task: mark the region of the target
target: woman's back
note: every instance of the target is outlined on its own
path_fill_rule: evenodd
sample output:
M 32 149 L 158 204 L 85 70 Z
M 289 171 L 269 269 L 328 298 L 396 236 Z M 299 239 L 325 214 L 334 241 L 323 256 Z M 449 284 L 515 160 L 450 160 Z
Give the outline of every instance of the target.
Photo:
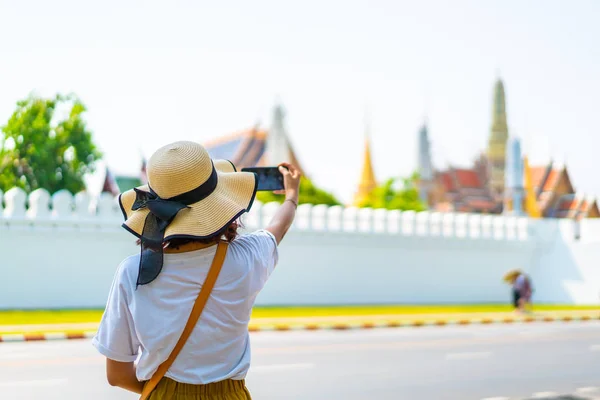
M 104 348 L 115 360 L 132 361 L 138 357 L 138 346 L 141 350 L 137 370 L 137 377 L 141 382 L 150 379 L 156 369 L 169 355 L 182 332 L 192 307 L 205 280 L 216 251 L 216 246 L 184 253 L 165 254 L 163 268 L 160 274 L 152 284 L 136 287 L 139 261 L 139 255 L 127 258 L 120 266 L 108 301 L 106 313 L 94 342 L 99 349 Z M 250 365 L 250 347 L 247 327 L 255 299 L 275 267 L 277 260 L 277 243 L 272 234 L 266 231 L 259 231 L 254 233 L 241 236 L 231 242 L 219 277 L 198 323 L 166 376 L 181 383 L 202 384 L 229 379 L 244 379 Z
M 277 263 L 277 247 L 292 224 L 298 203 L 300 172 L 291 164 L 283 163 L 277 168 L 283 177 L 285 198 L 263 230 L 241 237 L 237 235 L 238 219 L 251 208 L 259 187 L 258 175 L 250 172 L 237 172 L 234 164 L 226 160 L 213 160 L 204 147 L 194 142 L 180 141 L 163 146 L 154 153 L 147 164 L 148 184 L 127 191 L 119 195 L 119 203 L 124 219 L 123 228 L 138 238 L 141 254 L 125 259 L 119 267 L 112 285 L 103 318 L 93 344 L 106 358 L 106 373 L 109 384 L 140 394 L 142 400 L 170 398 L 209 399 L 215 397 L 225 400 L 251 399 L 244 380 L 250 365 L 250 349 L 248 325 L 253 304 Z

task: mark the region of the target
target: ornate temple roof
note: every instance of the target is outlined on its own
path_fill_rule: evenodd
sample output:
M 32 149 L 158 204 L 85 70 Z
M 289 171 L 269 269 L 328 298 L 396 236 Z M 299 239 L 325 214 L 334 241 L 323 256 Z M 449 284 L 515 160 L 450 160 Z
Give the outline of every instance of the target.
M 442 187 L 446 194 L 449 204 L 442 202 L 438 205 L 434 205 L 437 211 L 447 211 L 451 209 L 455 211 L 466 212 L 492 212 L 498 208 L 499 204 L 494 199 L 489 189 L 485 184 L 480 170 L 476 166 L 473 168 L 460 168 L 450 167 L 446 170 L 436 172 L 435 177 L 436 182 Z
M 597 215 L 598 213 L 598 207 L 594 198 L 578 193 L 565 195 L 559 199 L 554 210 L 554 217 L 559 218 L 568 218 L 579 219 Z
M 247 167 L 261 166 L 261 161 L 266 150 L 266 143 L 267 131 L 252 128 L 232 134 L 221 137 L 206 143 L 204 145 L 213 159 L 226 159 L 232 162 L 239 169 Z
M 287 133 L 285 125 L 285 112 L 282 105 L 278 104 L 273 108 L 272 121 L 269 129 L 262 129 L 257 125 L 252 128 L 243 130 L 232 134 L 223 136 L 203 144 L 213 159 L 228 159 L 239 169 L 248 167 L 269 166 L 274 166 L 282 162 L 289 162 L 299 168 L 302 174 L 306 176 L 306 172 L 297 157 Z
M 251 128 L 232 134 L 223 136 L 203 144 L 213 159 L 226 159 L 230 161 L 239 169 L 248 167 L 267 166 L 270 164 L 268 158 L 268 140 L 269 132 L 258 128 Z M 300 164 L 291 145 L 288 142 L 289 162 L 299 168 L 303 175 L 305 175 L 304 170 Z
M 203 144 L 213 159 L 225 159 L 231 161 L 238 170 L 246 167 L 275 166 L 284 161 L 289 162 L 299 168 L 302 174 L 306 176 L 305 171 L 298 159 L 285 129 L 284 118 L 285 114 L 282 105 L 275 105 L 273 115 L 273 121 L 269 130 L 262 129 L 257 126 L 220 137 Z M 147 182 L 146 171 L 146 161 L 142 157 L 142 165 L 139 176 L 114 176 L 107 167 L 103 178 L 103 191 L 116 194 Z
M 478 175 L 476 171 L 468 169 L 454 169 L 453 171 L 456 177 L 456 179 L 461 187 L 470 188 L 483 188 L 483 186 Z
M 430 208 L 440 211 L 488 212 L 499 213 L 511 210 L 511 201 L 517 196 L 524 195 L 523 201 L 524 209 L 528 215 L 535 218 L 544 217 L 575 218 L 587 217 L 599 218 L 600 214 L 596 201 L 581 195 L 576 195 L 567 168 L 563 165 L 551 162 L 545 165 L 529 167 L 528 160 L 521 153 L 517 137 L 510 147 L 507 122 L 505 92 L 503 82 L 498 78 L 494 87 L 492 119 L 486 151 L 476 160 L 471 168 L 450 168 L 435 171 L 433 180 L 426 182 L 421 181 L 419 188 L 421 197 L 426 199 Z M 431 153 L 427 130 L 425 126 L 419 131 L 418 142 L 418 171 L 426 171 L 431 162 Z M 513 161 L 507 166 L 507 160 L 519 160 L 523 162 L 522 167 Z M 506 180 L 512 182 L 512 186 L 505 188 Z M 523 186 L 517 184 L 521 178 L 524 182 Z M 515 152 L 520 153 L 516 156 L 511 156 Z
M 439 173 L 439 179 L 441 182 L 446 191 L 451 192 L 457 191 L 456 190 L 456 188 L 452 179 L 450 172 L 446 171 L 444 172 Z

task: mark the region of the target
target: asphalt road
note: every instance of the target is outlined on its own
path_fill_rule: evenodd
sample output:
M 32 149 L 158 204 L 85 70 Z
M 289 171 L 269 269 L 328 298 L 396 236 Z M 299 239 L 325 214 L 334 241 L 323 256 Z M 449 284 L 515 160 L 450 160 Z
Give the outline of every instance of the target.
M 260 400 L 283 399 L 406 399 L 457 400 L 555 398 L 553 394 L 580 394 L 579 398 L 600 398 L 600 323 L 578 323 L 409 328 L 350 331 L 280 332 L 261 332 L 252 335 L 253 365 L 247 380 L 253 397 Z M 0 343 L 0 399 L 94 399 L 134 400 L 136 396 L 108 386 L 104 378 L 104 360 L 96 353 L 89 340 L 48 342 Z

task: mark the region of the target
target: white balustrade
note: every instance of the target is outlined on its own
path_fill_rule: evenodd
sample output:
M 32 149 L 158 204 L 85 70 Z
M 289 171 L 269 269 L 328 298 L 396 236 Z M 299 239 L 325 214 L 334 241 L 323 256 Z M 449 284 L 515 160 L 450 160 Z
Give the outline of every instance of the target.
M 29 207 L 26 214 L 28 218 L 33 219 L 44 219 L 50 217 L 50 195 L 48 191 L 44 189 L 37 189 L 29 194 L 28 199 Z
M 460 238 L 466 238 L 470 237 L 470 227 L 468 218 L 469 214 L 460 213 L 454 215 L 455 237 Z
M 493 224 L 493 237 L 496 239 L 500 240 L 502 239 L 506 239 L 506 217 L 500 216 L 495 216 L 492 218 Z
M 358 209 L 354 207 L 348 207 L 343 210 L 342 218 L 343 222 L 343 230 L 347 232 L 357 232 L 357 225 Z
M 73 215 L 73 219 L 88 219 L 92 217 L 92 208 L 91 199 L 88 193 L 82 191 L 78 193 L 74 196 L 75 209 Z
M 468 237 L 475 239 L 479 239 L 482 238 L 482 216 L 479 214 L 467 214 L 467 220 L 469 235 Z
M 443 214 L 439 212 L 431 212 L 430 215 L 429 221 L 430 225 L 429 229 L 430 235 L 435 237 L 443 235 Z
M 69 191 L 65 190 L 60 190 L 52 195 L 51 199 L 52 205 L 52 217 L 55 219 L 65 218 L 66 219 L 71 219 L 73 216 L 73 207 L 74 199 L 72 195 Z
M 580 221 L 472 214 L 405 211 L 301 205 L 298 209 L 293 234 L 289 235 L 281 249 L 278 271 L 258 299 L 260 305 L 324 304 L 406 302 L 436 303 L 445 302 L 507 302 L 507 289 L 500 279 L 506 269 L 515 266 L 531 272 L 538 302 L 594 304 L 598 302 L 600 219 Z M 139 252 L 131 235 L 119 227 L 123 217 L 115 198 L 108 193 L 98 197 L 83 192 L 75 195 L 62 191 L 51 196 L 44 190 L 35 191 L 28 197 L 22 189 L 14 188 L 0 194 L 0 233 L 4 246 L 6 273 L 0 281 L 0 304 L 7 308 L 61 308 L 102 307 L 106 300 L 106 291 L 113 279 L 116 265 L 127 256 Z M 262 228 L 269 222 L 280 205 L 276 203 L 262 204 L 257 201 L 243 222 L 250 229 Z M 376 284 L 364 286 L 365 267 Z M 315 276 L 322 277 L 320 289 L 313 286 Z M 48 265 L 61 266 L 48 276 Z M 582 238 L 575 239 L 578 224 Z M 74 253 L 65 258 L 65 247 Z M 71 283 L 87 282 L 84 288 Z M 85 268 L 81 268 L 81 259 L 87 259 Z M 433 284 L 437 290 L 423 290 Z M 99 241 L 103 251 L 98 251 Z
M 481 218 L 480 237 L 483 239 L 489 239 L 493 238 L 493 225 L 492 216 L 490 215 L 483 215 Z
M 392 210 L 387 212 L 386 218 L 386 222 L 387 232 L 394 234 L 398 234 L 402 232 L 401 227 L 401 215 L 400 211 L 396 210 Z
M 295 221 L 296 229 L 305 231 L 311 229 L 311 216 L 312 204 L 300 204 L 298 206 Z
M 334 232 L 338 232 L 343 229 L 342 218 L 344 208 L 340 206 L 332 206 L 327 209 L 326 220 L 326 227 L 328 231 Z
M 426 211 L 416 213 L 414 225 L 414 231 L 417 236 L 430 236 L 430 213 Z
M 27 196 L 24 190 L 20 188 L 14 187 L 6 192 L 4 196 L 5 205 L 4 216 L 7 218 L 21 218 L 25 217 L 26 213 L 26 205 Z
M 377 209 L 373 211 L 373 232 L 378 233 L 385 233 L 386 231 L 386 224 L 387 220 L 386 218 L 389 213 L 386 209 Z
M 329 232 L 348 232 L 365 234 L 378 233 L 398 234 L 404 236 L 436 237 L 499 240 L 527 240 L 535 234 L 535 229 L 547 231 L 544 219 L 537 222 L 539 229 L 534 226 L 527 217 L 502 216 L 458 213 L 445 213 L 425 211 L 421 212 L 363 208 L 302 204 L 298 208 L 293 230 Z M 74 196 L 64 189 L 51 196 L 46 190 L 40 189 L 33 192 L 27 197 L 23 189 L 13 188 L 5 193 L 0 192 L 0 214 L 6 220 L 27 217 L 34 225 L 36 220 L 53 220 L 55 225 L 61 221 L 96 220 L 102 226 L 106 222 L 111 225 L 117 220 L 122 220 L 123 216 L 116 197 L 108 193 L 92 198 L 87 192 L 80 192 Z M 280 203 L 262 204 L 256 201 L 248 214 L 243 217 L 243 223 L 249 230 L 264 227 L 271 219 Z M 581 224 L 581 234 L 600 237 L 600 224 L 592 220 L 583 220 Z
M 101 194 L 97 200 L 96 207 L 96 216 L 101 220 L 105 220 L 116 219 L 121 213 L 117 201 L 117 199 L 110 194 L 105 192 Z
M 416 213 L 413 211 L 403 211 L 400 216 L 401 224 L 401 233 L 405 236 L 415 235 L 416 225 Z
M 456 237 L 455 217 L 455 213 L 444 213 L 443 215 L 442 222 L 442 226 L 443 236 L 448 237 Z
M 316 205 L 312 207 L 311 214 L 311 226 L 313 230 L 318 231 L 327 231 L 327 217 L 328 205 Z
M 529 219 L 526 217 L 519 217 L 516 222 L 517 226 L 517 239 L 520 240 L 527 240 L 529 237 Z
M 510 240 L 516 240 L 518 235 L 517 234 L 517 218 L 514 216 L 507 216 L 504 218 L 505 226 L 505 239 Z
M 370 208 L 361 208 L 358 212 L 358 232 L 368 233 L 372 231 L 372 226 L 373 210 Z

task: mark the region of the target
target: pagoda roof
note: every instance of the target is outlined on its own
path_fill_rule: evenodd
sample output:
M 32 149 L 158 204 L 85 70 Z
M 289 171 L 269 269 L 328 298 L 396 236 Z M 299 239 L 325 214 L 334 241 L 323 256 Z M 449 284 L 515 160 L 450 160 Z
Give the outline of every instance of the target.
M 469 169 L 454 169 L 453 171 L 460 186 L 466 188 L 482 188 L 483 186 L 477 172 L 473 170 Z
M 579 193 L 562 196 L 558 201 L 555 210 L 554 216 L 560 218 L 583 218 L 587 217 L 591 210 L 595 207 L 597 207 L 595 198 Z
M 225 159 L 231 161 L 238 169 L 258 166 L 260 161 L 264 154 L 266 149 L 266 131 L 255 129 L 247 129 L 230 135 L 226 135 L 206 143 L 205 147 L 213 159 Z
M 268 161 L 266 156 L 267 152 L 267 143 L 268 131 L 256 128 L 252 128 L 219 137 L 203 144 L 213 159 L 224 159 L 232 162 L 238 170 L 249 167 L 254 167 L 267 166 Z M 289 148 L 290 158 L 289 162 L 298 167 L 304 176 L 304 171 L 299 163 L 291 144 L 288 144 Z

